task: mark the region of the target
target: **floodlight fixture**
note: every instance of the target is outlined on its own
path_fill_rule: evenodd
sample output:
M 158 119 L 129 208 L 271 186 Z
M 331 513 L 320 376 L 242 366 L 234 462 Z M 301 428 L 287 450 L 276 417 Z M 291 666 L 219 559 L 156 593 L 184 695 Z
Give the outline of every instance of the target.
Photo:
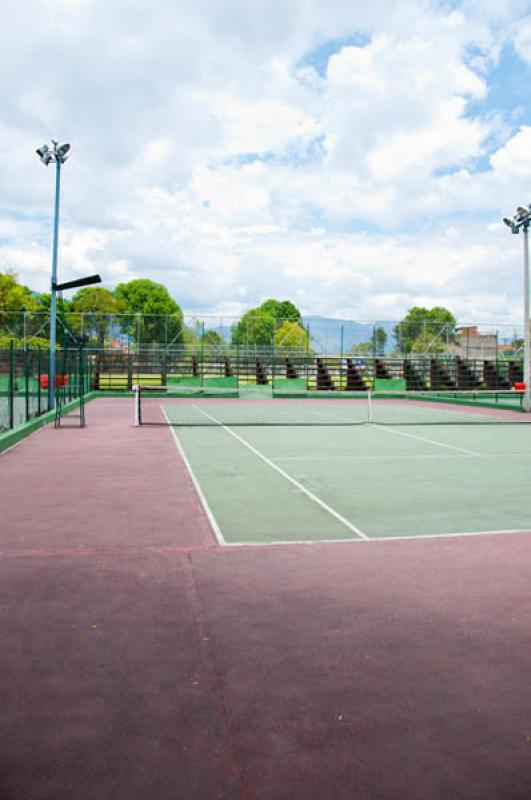
M 70 145 L 71 144 L 65 143 L 63 144 L 57 148 L 57 153 L 60 157 L 64 159 L 70 149 Z

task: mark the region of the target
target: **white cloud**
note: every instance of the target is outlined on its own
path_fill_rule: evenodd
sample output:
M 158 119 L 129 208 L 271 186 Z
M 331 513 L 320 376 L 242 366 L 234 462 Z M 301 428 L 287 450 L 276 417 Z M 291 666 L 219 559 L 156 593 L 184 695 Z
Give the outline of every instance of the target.
M 499 175 L 505 177 L 522 177 L 531 175 L 531 126 L 522 126 L 516 135 L 507 141 L 508 142 L 491 156 L 490 162 L 494 171 Z
M 519 24 L 514 37 L 514 45 L 517 52 L 523 60 L 530 64 L 531 64 L 531 22 L 528 20 L 520 24 Z
M 53 135 L 72 142 L 72 157 L 63 170 L 60 269 L 63 278 L 98 270 L 110 284 L 140 275 L 164 282 L 187 309 L 239 310 L 269 296 L 292 297 L 308 313 L 398 317 L 413 303 L 447 304 L 463 318 L 511 315 L 519 310 L 519 284 L 513 277 L 514 248 L 494 222 L 526 200 L 531 166 L 531 127 L 511 128 L 510 111 L 490 106 L 491 74 L 506 39 L 527 62 L 531 37 L 524 6 L 483 0 L 447 11 L 437 2 L 396 3 L 378 0 L 364 6 L 339 0 L 270 0 L 185 3 L 87 0 L 52 0 L 44 5 L 28 0 L 23 11 L 10 0 L 0 36 L 4 65 L 0 78 L 0 137 L 5 147 L 0 170 L 3 195 L 0 213 L 0 267 L 13 266 L 34 289 L 47 288 L 54 170 L 42 168 L 33 149 Z

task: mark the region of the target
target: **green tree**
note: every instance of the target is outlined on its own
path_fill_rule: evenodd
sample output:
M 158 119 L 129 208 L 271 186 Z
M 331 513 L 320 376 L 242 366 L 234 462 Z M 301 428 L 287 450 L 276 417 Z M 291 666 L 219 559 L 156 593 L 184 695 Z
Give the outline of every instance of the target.
M 385 347 L 387 340 L 387 334 L 384 328 L 380 326 L 376 326 L 373 333 L 374 346 L 374 350 L 377 355 L 382 355 L 385 351 Z
M 456 341 L 455 330 L 457 322 L 454 316 L 448 309 L 441 307 L 434 307 L 430 309 L 419 307 L 412 307 L 401 322 L 394 329 L 394 335 L 401 353 L 418 352 L 423 352 L 422 345 L 428 343 L 427 337 L 440 337 L 442 342 L 451 341 Z M 412 349 L 417 338 L 419 341 L 415 350 Z
M 67 321 L 79 336 L 82 331 L 86 334 L 93 331 L 96 335 L 98 347 L 103 348 L 105 344 L 105 339 L 111 325 L 111 315 L 118 313 L 121 307 L 111 291 L 103 287 L 87 287 L 79 290 L 73 297 L 69 307 L 70 313 L 67 314 Z
M 272 346 L 275 338 L 275 331 L 286 320 L 301 323 L 301 315 L 299 309 L 289 300 L 281 301 L 271 298 L 262 303 L 259 307 L 247 311 L 238 322 L 232 327 L 231 334 L 232 343 L 236 345 L 253 346 Z
M 217 331 L 213 330 L 206 330 L 202 337 L 202 343 L 206 350 L 212 354 L 218 353 L 222 348 L 224 346 L 225 342 L 223 338 Z
M 373 329 L 373 334 L 370 341 L 354 344 L 349 351 L 350 354 L 362 356 L 369 356 L 380 355 L 384 353 L 387 340 L 387 334 L 384 328 L 380 326 L 378 326 Z
M 373 341 L 372 341 L 355 344 L 350 348 L 349 354 L 354 355 L 366 357 L 372 357 L 374 352 L 374 345 Z
M 125 283 L 119 284 L 113 294 L 127 316 L 127 328 L 130 334 L 137 343 L 181 344 L 183 337 L 183 314 L 180 307 L 163 285 L 147 279 L 135 279 Z
M 307 352 L 309 345 L 309 337 L 305 328 L 297 322 L 286 320 L 277 329 L 275 333 L 275 346 L 277 350 L 297 350 Z
M 268 313 L 256 308 L 248 311 L 242 317 L 232 328 L 231 333 L 232 343 L 236 345 L 245 346 L 272 346 L 274 339 L 276 324 L 275 318 Z
M 259 306 L 259 310 L 268 314 L 278 320 L 290 320 L 298 322 L 301 320 L 301 314 L 298 308 L 289 300 L 281 301 L 272 298 L 265 301 Z
M 428 330 L 419 334 L 412 344 L 411 350 L 410 352 L 417 354 L 437 354 L 445 352 L 446 348 L 446 338 L 442 338 L 429 330 Z
M 37 302 L 30 289 L 18 283 L 17 275 L 11 271 L 7 271 L 4 273 L 0 273 L 0 332 L 10 336 L 18 334 L 22 335 L 23 327 L 22 323 L 23 317 L 20 312 L 37 310 Z

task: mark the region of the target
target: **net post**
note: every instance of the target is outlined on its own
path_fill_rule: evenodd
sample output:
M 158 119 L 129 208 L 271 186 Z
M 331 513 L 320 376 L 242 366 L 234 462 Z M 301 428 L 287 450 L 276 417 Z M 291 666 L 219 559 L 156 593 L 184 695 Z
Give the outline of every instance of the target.
M 133 385 L 134 399 L 134 426 L 137 427 L 141 425 L 140 395 L 140 385 Z
M 78 385 L 80 416 L 80 427 L 85 427 L 85 380 L 84 355 L 83 340 L 80 340 L 78 355 Z
M 41 416 L 41 350 L 39 344 L 37 347 L 37 416 Z

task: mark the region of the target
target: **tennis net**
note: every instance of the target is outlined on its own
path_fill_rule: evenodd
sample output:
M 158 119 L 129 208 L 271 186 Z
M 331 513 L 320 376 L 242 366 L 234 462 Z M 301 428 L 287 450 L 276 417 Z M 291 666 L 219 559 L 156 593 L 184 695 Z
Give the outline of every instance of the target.
M 183 397 L 181 392 L 175 394 L 173 386 L 147 387 L 138 386 L 134 388 L 135 404 L 135 425 L 172 425 L 185 427 L 206 426 L 343 426 L 367 424 L 392 425 L 482 425 L 517 424 L 531 422 L 531 414 L 523 413 L 523 394 L 512 391 L 427 391 L 374 394 L 369 392 L 353 393 L 347 397 L 342 393 L 328 393 L 319 398 L 269 399 L 260 398 L 242 399 L 231 393 L 216 393 L 216 397 L 201 396 Z

